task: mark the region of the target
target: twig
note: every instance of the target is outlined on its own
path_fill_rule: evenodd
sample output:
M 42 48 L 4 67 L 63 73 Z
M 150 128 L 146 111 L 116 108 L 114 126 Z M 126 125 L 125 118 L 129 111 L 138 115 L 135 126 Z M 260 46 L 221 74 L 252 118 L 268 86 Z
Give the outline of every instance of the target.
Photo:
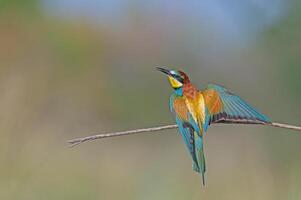
M 107 133 L 94 135 L 81 138 L 73 139 L 68 141 L 68 142 L 72 148 L 73 147 L 76 146 L 84 142 L 93 140 L 105 138 L 118 136 L 134 134 L 139 133 L 148 132 L 152 132 L 169 129 L 174 129 L 178 127 L 177 125 L 167 125 L 165 126 L 156 127 L 148 128 L 138 129 L 126 131 L 118 132 Z
M 126 131 L 118 132 L 107 133 L 94 135 L 80 138 L 73 139 L 68 141 L 68 142 L 70 145 L 70 147 L 73 147 L 78 145 L 84 142 L 99 139 L 111 137 L 127 135 L 139 133 L 150 132 L 160 131 L 161 130 L 174 129 L 178 127 L 177 125 L 167 125 L 165 126 L 156 127 L 148 128 L 138 129 Z M 298 131 L 301 131 L 301 127 L 286 124 L 278 123 L 273 123 L 269 124 L 265 124 L 267 125 L 280 128 L 290 129 Z
M 301 127 L 297 126 L 290 125 L 286 124 L 278 123 L 271 123 L 270 126 L 281 128 L 289 129 L 299 131 L 301 131 Z

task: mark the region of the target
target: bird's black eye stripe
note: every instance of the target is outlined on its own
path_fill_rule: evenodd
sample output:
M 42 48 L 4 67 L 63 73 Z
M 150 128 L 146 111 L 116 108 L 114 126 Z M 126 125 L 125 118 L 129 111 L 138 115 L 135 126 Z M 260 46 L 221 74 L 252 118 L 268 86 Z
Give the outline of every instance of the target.
M 176 74 L 172 76 L 180 82 L 183 83 L 184 81 L 183 77 L 179 75 Z

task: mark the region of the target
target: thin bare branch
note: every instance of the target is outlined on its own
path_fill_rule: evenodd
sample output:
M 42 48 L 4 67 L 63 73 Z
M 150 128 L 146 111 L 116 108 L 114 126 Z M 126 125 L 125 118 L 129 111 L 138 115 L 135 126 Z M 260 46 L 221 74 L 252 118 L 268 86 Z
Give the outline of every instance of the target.
M 84 142 L 105 138 L 119 136 L 134 134 L 148 132 L 152 132 L 170 129 L 174 129 L 178 127 L 177 125 L 168 125 L 164 126 L 148 128 L 138 129 L 126 131 L 118 132 L 107 133 L 94 135 L 80 138 L 69 140 L 68 142 L 72 148 L 73 147 L 76 146 Z M 267 124 L 267 125 L 280 128 L 290 129 L 298 131 L 301 131 L 301 127 L 286 124 L 278 123 L 270 123 L 272 124 Z
M 289 129 L 299 131 L 301 131 L 301 127 L 297 126 L 290 125 L 286 124 L 278 123 L 273 123 L 269 125 L 271 126 L 281 128 Z
M 81 138 L 73 139 L 68 141 L 68 142 L 72 148 L 73 147 L 76 146 L 84 142 L 93 140 L 105 138 L 118 136 L 134 134 L 139 133 L 150 132 L 161 131 L 159 130 L 173 129 L 177 128 L 177 125 L 167 125 L 165 126 L 156 127 L 148 128 L 138 129 L 126 131 L 118 132 L 107 133 L 94 135 Z

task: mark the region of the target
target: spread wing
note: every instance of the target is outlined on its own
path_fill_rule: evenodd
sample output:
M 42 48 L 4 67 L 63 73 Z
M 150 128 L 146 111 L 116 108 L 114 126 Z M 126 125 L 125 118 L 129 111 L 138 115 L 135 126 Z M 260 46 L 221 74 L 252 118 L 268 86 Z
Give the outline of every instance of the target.
M 227 123 L 250 124 L 266 124 L 271 123 L 270 119 L 264 115 L 259 112 L 239 97 L 228 91 L 224 88 L 218 85 L 210 84 L 206 90 L 203 93 L 206 106 L 206 121 L 207 127 L 212 123 Z

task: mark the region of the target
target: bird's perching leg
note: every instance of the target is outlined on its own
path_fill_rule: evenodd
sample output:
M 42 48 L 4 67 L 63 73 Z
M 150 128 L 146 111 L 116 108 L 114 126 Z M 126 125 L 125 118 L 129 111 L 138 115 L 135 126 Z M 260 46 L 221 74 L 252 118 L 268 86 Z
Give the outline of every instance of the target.
M 113 137 L 118 136 L 128 135 L 132 134 L 148 132 L 152 132 L 170 129 L 174 129 L 178 127 L 177 125 L 165 125 L 167 126 L 163 126 L 148 128 L 138 129 L 126 131 L 118 132 L 107 133 L 94 135 L 80 138 L 73 139 L 68 141 L 68 142 L 72 148 L 73 147 L 76 146 L 84 142 L 90 141 L 98 139 Z M 267 124 L 267 125 L 275 127 L 289 129 L 299 131 L 301 131 L 301 127 L 297 126 L 290 125 L 286 124 L 278 123 L 270 123 L 272 124 Z

